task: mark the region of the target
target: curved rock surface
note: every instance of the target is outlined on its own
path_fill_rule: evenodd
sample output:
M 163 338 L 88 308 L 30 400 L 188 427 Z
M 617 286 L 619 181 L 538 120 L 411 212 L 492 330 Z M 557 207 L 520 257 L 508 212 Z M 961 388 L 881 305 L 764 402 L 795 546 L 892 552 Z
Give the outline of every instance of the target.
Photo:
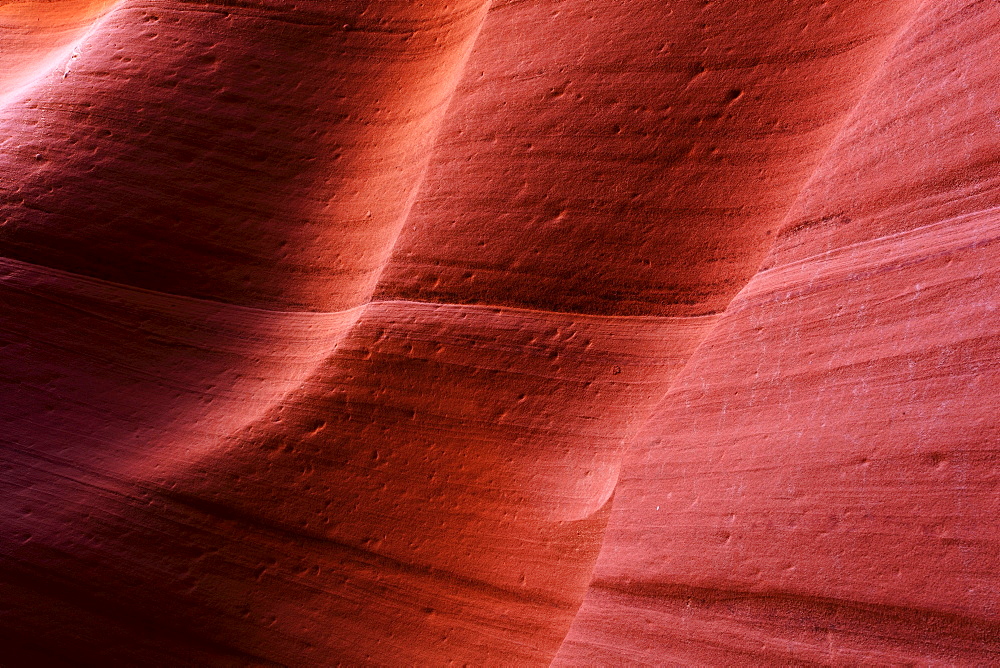
M 0 3 L 0 32 L 3 36 L 3 43 L 0 49 L 0 103 L 13 96 L 20 87 L 28 85 L 51 70 L 66 75 L 69 67 L 80 55 L 78 42 L 94 29 L 99 20 L 114 4 L 115 0 L 15 0 Z
M 996 420 L 991 381 L 997 374 L 997 171 L 1000 107 L 991 60 L 1000 14 L 990 2 L 650 0 L 342 1 L 43 0 L 0 4 L 0 488 L 0 665 L 581 665 L 782 663 L 983 665 L 998 660 Z
M 976 56 L 995 49 L 1000 12 L 989 3 L 925 3 L 792 210 L 764 266 L 728 308 L 717 327 L 696 353 L 630 449 L 592 587 L 556 664 L 562 665 L 759 662 L 852 665 L 989 665 L 1000 660 L 998 493 L 996 395 L 1000 346 L 994 315 L 1000 303 L 1000 194 L 997 65 Z

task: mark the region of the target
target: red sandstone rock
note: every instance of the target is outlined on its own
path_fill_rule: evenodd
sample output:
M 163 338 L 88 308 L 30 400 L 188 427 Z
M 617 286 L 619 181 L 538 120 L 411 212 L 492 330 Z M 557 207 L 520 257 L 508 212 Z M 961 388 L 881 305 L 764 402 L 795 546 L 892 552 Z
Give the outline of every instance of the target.
M 331 351 L 368 296 L 414 194 L 433 130 L 483 16 L 482 1 L 422 9 L 395 2 L 359 12 L 323 2 L 293 10 L 278 5 L 206 6 L 194 12 L 186 3 L 122 3 L 78 47 L 69 72 L 51 71 L 1 109 L 0 244 L 4 251 L 4 283 L 10 370 L 5 377 L 20 387 L 3 408 L 9 438 L 19 451 L 54 455 L 100 474 L 108 464 L 160 468 L 213 445 L 296 387 Z
M 79 50 L 73 48 L 111 7 L 115 0 L 14 0 L 0 3 L 0 34 L 3 40 L 0 46 L 0 105 L 18 89 L 51 71 L 66 76 L 80 54 Z
M 719 312 L 757 269 L 773 233 L 863 87 L 912 2 L 725 2 L 576 2 L 541 0 L 530 2 L 497 2 L 469 63 L 422 191 L 377 292 L 378 296 L 426 301 L 495 304 L 584 313 L 691 316 Z
M 496 1 L 480 32 L 488 2 L 123 2 L 98 22 L 107 5 L 58 0 L 33 23 L 15 50 L 0 54 L 0 245 L 0 368 L 4 382 L 0 522 L 0 636 L 12 665 L 328 665 L 547 664 L 581 665 L 647 663 L 989 661 L 996 651 L 992 400 L 987 385 L 995 370 L 995 264 L 991 259 L 997 126 L 988 51 L 998 13 L 983 2 L 924 6 L 913 29 L 897 42 L 916 2 Z M 633 448 L 619 482 L 624 444 Z
M 1000 301 L 998 163 L 999 157 L 997 66 L 980 55 L 995 52 L 1000 12 L 988 2 L 926 4 L 796 204 L 763 268 L 734 301 L 631 448 L 590 592 L 557 664 L 801 662 L 848 665 L 987 665 L 1000 659 L 997 434 L 995 387 L 1000 375 L 995 314 Z
M 154 4 L 125 1 L 77 48 L 78 56 L 65 71 L 53 70 L 2 109 L 2 188 L 12 193 L 3 201 L 0 241 L 8 257 L 152 290 L 274 310 L 341 310 L 363 302 L 374 286 L 414 194 L 437 123 L 481 21 L 485 0 L 423 4 L 394 0 L 366 7 L 320 0 L 301 2 L 294 8 L 278 2 L 192 3 L 179 1 Z

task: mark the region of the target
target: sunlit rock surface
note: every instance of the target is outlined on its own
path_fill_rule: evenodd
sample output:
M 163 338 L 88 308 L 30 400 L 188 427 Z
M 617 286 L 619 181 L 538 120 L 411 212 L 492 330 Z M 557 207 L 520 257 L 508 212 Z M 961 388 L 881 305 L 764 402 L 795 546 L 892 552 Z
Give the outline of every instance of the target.
M 427 0 L 333 1 L 36 0 L 0 3 L 0 666 L 131 666 L 924 664 L 985 665 L 1000 661 L 997 423 L 1000 182 L 1000 8 L 979 1 Z

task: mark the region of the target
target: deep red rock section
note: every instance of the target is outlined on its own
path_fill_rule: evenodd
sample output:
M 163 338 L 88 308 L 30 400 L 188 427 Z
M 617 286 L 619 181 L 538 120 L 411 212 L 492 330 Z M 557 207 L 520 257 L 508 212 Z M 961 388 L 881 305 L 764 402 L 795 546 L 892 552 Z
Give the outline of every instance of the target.
M 0 665 L 541 665 L 836 663 L 989 663 L 999 660 L 996 405 L 999 201 L 1000 95 L 995 85 L 1000 12 L 988 2 L 493 0 L 343 2 L 42 0 L 0 4 L 0 499 Z

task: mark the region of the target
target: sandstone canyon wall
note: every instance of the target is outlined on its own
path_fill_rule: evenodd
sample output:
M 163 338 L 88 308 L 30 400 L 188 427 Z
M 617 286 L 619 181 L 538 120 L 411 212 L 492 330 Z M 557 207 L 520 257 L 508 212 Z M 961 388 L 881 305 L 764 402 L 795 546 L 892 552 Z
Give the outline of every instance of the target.
M 981 55 L 995 51 L 1000 12 L 986 3 L 925 3 L 790 212 L 764 265 L 737 297 L 633 442 L 590 593 L 560 656 L 559 664 L 794 662 L 852 665 L 992 665 L 1000 657 L 998 532 L 996 384 L 998 341 L 994 317 L 1000 298 L 998 249 L 998 63 Z
M 1000 121 L 999 9 L 981 1 L 488 0 L 371 1 L 20 0 L 0 4 L 0 489 L 0 665 L 546 665 L 987 664 L 999 661 L 996 406 L 998 271 L 995 249 Z

